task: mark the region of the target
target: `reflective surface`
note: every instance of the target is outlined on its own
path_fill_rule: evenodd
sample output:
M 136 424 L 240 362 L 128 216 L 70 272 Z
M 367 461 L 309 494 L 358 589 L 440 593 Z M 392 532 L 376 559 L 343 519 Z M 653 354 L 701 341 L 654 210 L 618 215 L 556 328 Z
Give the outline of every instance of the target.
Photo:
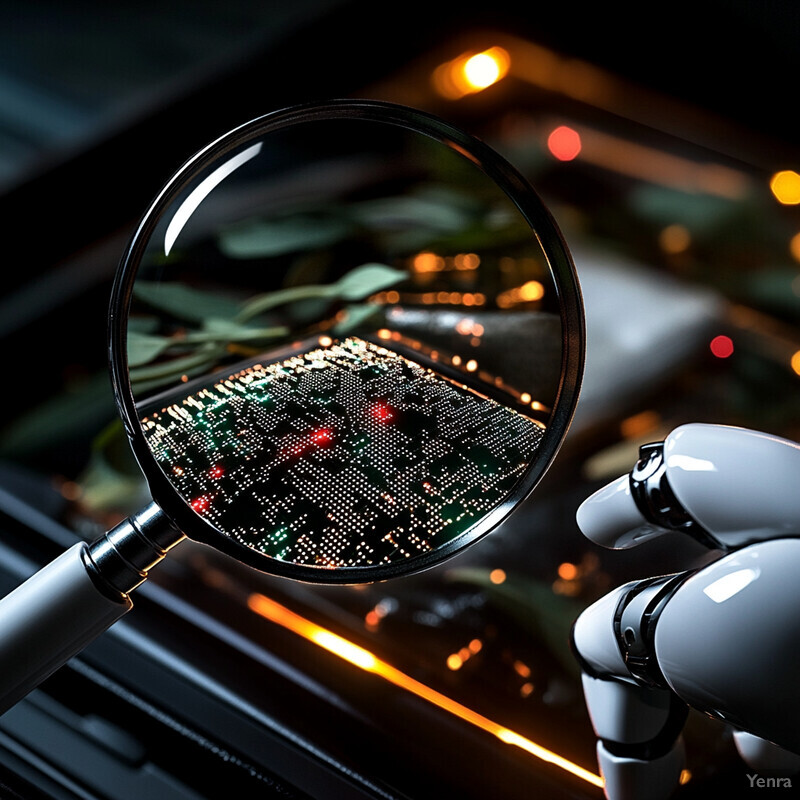
M 211 145 L 175 176 L 144 219 L 124 260 L 115 291 L 112 342 L 119 395 L 132 439 L 156 499 L 190 537 L 214 544 L 261 569 L 314 581 L 361 581 L 427 567 L 485 535 L 533 488 L 556 453 L 572 415 L 582 362 L 582 308 L 570 257 L 552 220 L 532 189 L 492 149 L 432 117 L 395 105 L 357 102 L 287 109 L 254 121 Z

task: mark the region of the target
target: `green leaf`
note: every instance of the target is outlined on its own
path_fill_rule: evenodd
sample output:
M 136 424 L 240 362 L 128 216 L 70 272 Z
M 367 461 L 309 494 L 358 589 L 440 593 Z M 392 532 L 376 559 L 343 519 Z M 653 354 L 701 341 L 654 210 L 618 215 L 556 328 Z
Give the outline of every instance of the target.
M 166 312 L 179 319 L 190 322 L 199 323 L 210 317 L 227 318 L 232 319 L 239 311 L 239 301 L 221 295 L 196 289 L 177 282 L 153 282 L 137 280 L 134 286 L 134 295 L 137 299 L 155 309 Z
M 344 309 L 345 313 L 344 318 L 340 320 L 334 325 L 333 329 L 334 335 L 346 335 L 354 331 L 357 327 L 366 323 L 371 319 L 376 317 L 383 310 L 381 306 L 374 304 L 365 304 L 361 305 L 349 305 Z
M 286 336 L 291 332 L 286 326 L 257 327 L 250 327 L 229 319 L 212 317 L 203 321 L 203 331 L 190 333 L 182 341 L 191 343 L 211 341 L 224 342 L 242 342 L 278 338 Z
M 353 225 L 343 218 L 316 215 L 295 215 L 282 219 L 263 220 L 252 222 L 229 229 L 220 236 L 218 243 L 221 251 L 229 257 L 242 259 L 275 256 L 298 251 L 319 248 L 335 244 L 350 234 Z
M 128 332 L 134 331 L 138 333 L 145 334 L 153 333 L 158 329 L 160 322 L 159 317 L 151 315 L 131 314 L 128 319 L 127 324 L 127 328 Z
M 407 273 L 379 263 L 369 263 L 360 266 L 345 274 L 335 285 L 337 298 L 348 301 L 355 301 L 364 299 L 375 293 L 388 288 L 398 283 L 406 277 Z
M 434 196 L 426 197 L 421 194 L 373 200 L 359 205 L 353 208 L 354 216 L 363 226 L 380 230 L 406 228 L 421 228 L 431 231 L 454 233 L 469 225 L 474 216 L 474 209 L 465 207 L 460 198 L 458 203 L 454 202 L 454 197 Z
M 160 363 L 147 366 L 143 366 L 129 369 L 131 382 L 135 384 L 144 381 L 150 381 L 156 379 L 179 379 L 181 375 L 194 368 L 208 366 L 225 353 L 225 348 L 212 342 L 201 345 L 196 352 Z
M 168 350 L 173 343 L 170 338 L 148 334 L 130 330 L 128 334 L 127 343 L 129 367 L 136 367 L 150 362 Z
M 311 299 L 320 299 L 354 301 L 361 300 L 375 293 L 398 283 L 406 277 L 406 273 L 379 263 L 368 263 L 353 269 L 333 284 L 316 284 L 293 287 L 260 295 L 246 302 L 242 307 L 237 317 L 237 322 L 243 322 L 274 307 Z
M 266 311 L 279 306 L 310 299 L 326 298 L 330 299 L 336 297 L 335 285 L 308 285 L 279 290 L 259 295 L 251 299 L 242 305 L 237 317 L 237 322 L 244 322 Z

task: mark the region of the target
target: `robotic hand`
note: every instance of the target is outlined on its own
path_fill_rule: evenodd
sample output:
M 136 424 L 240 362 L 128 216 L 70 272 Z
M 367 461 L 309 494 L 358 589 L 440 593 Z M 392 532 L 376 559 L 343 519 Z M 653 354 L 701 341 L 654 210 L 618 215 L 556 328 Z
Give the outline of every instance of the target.
M 722 555 L 703 568 L 627 583 L 586 608 L 572 627 L 573 649 L 582 668 L 585 700 L 598 741 L 598 761 L 609 800 L 656 800 L 674 794 L 685 762 L 681 732 L 690 706 L 730 725 L 743 762 L 758 772 L 787 775 L 800 769 L 800 590 L 800 444 L 751 430 L 720 425 L 690 424 L 675 428 L 663 442 L 643 446 L 634 469 L 589 497 L 577 511 L 578 526 L 591 541 L 611 549 L 626 549 L 659 535 L 689 535 Z

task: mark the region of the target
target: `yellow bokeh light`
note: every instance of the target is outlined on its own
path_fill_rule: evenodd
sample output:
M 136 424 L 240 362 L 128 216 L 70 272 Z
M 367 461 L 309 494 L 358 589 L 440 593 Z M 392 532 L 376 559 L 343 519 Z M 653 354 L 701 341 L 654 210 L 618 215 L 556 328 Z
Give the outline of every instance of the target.
M 500 67 L 496 58 L 487 53 L 480 53 L 467 60 L 463 68 L 464 77 L 471 86 L 477 89 L 483 89 L 497 82 L 500 76 Z
M 792 370 L 797 374 L 800 375 L 800 351 L 796 351 L 792 356 L 790 361 Z
M 439 66 L 433 74 L 433 82 L 436 89 L 441 95 L 449 99 L 458 99 L 466 95 L 479 92 L 498 82 L 508 73 L 510 65 L 510 54 L 503 48 L 495 46 L 478 53 L 466 53 Z
M 786 205 L 793 205 L 800 204 L 800 174 L 792 170 L 783 170 L 774 174 L 770 181 L 770 188 L 773 194 L 780 203 Z
M 527 302 L 539 300 L 544 296 L 544 287 L 539 281 L 531 280 L 521 286 L 519 292 L 519 296 L 521 300 Z
M 463 661 L 458 654 L 451 654 L 447 659 L 447 665 L 450 670 L 455 671 L 461 668 Z

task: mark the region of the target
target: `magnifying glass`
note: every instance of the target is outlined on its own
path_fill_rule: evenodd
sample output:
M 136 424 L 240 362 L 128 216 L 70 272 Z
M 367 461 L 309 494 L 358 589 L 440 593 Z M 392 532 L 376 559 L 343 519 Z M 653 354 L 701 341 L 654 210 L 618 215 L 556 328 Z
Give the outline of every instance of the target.
M 485 143 L 427 113 L 381 101 L 336 101 L 287 108 L 249 122 L 208 145 L 177 171 L 144 214 L 119 265 L 110 302 L 109 351 L 113 388 L 124 426 L 153 502 L 93 543 L 75 545 L 0 602 L 0 711 L 13 704 L 132 607 L 130 594 L 172 547 L 187 538 L 217 549 L 260 571 L 301 581 L 330 584 L 375 582 L 418 572 L 452 557 L 493 530 L 534 489 L 561 447 L 577 402 L 584 355 L 583 311 L 575 268 L 556 224 L 535 191 L 513 167 Z

